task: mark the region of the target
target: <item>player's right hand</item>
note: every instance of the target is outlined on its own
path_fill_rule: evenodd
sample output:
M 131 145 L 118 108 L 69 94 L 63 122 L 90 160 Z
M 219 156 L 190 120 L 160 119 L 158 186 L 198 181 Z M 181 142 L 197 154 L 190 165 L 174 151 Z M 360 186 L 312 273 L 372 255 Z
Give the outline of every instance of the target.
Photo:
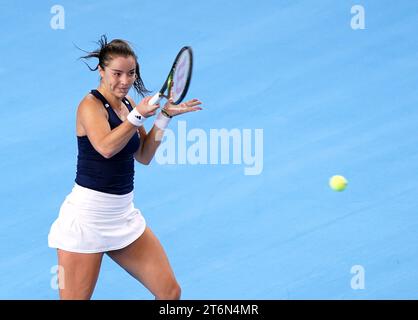
M 149 105 L 149 100 L 153 97 L 151 96 L 147 96 L 141 100 L 139 104 L 137 104 L 136 109 L 140 114 L 146 118 L 147 118 L 156 114 L 157 109 L 160 107 L 159 103 L 153 105 Z

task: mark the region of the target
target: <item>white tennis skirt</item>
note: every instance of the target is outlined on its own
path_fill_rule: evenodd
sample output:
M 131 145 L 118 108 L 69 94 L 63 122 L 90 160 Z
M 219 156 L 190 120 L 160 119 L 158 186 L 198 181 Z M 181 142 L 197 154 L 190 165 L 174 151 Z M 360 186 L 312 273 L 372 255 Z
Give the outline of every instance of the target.
M 117 195 L 105 193 L 86 188 L 76 184 L 70 193 L 65 199 L 60 209 L 59 215 L 52 225 L 48 237 L 48 245 L 52 248 L 57 248 L 72 252 L 87 253 L 94 253 L 120 249 L 130 244 L 142 235 L 146 227 L 146 222 L 139 209 L 135 208 L 133 202 L 133 191 L 125 195 Z

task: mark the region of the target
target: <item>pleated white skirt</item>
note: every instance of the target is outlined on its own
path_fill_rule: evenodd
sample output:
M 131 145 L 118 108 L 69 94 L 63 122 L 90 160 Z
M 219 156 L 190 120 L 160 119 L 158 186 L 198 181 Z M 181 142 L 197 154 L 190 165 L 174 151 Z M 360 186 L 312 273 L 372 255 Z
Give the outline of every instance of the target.
M 146 222 L 139 209 L 135 208 L 133 202 L 133 191 L 125 195 L 117 195 L 105 193 L 86 188 L 76 184 L 70 193 L 65 199 L 60 209 L 59 215 L 52 225 L 48 237 L 48 243 L 49 247 L 62 249 L 67 251 L 83 253 L 94 253 L 120 249 L 129 245 L 142 235 L 146 227 Z

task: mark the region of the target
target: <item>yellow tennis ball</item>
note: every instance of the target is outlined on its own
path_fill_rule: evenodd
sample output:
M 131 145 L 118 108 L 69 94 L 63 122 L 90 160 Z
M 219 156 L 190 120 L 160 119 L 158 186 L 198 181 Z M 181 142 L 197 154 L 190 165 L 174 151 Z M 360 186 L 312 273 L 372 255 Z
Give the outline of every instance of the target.
M 340 175 L 335 175 L 330 178 L 329 183 L 330 187 L 335 191 L 339 191 L 338 192 L 345 190 L 347 186 L 348 182 L 345 177 L 344 177 Z

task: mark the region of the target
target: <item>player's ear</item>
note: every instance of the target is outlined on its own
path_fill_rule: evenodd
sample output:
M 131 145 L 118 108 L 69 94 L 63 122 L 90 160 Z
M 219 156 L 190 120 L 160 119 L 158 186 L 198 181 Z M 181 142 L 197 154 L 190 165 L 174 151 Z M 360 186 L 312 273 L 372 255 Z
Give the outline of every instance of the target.
M 103 68 L 99 65 L 98 68 L 99 73 L 101 78 L 104 78 L 104 74 L 105 72 Z

